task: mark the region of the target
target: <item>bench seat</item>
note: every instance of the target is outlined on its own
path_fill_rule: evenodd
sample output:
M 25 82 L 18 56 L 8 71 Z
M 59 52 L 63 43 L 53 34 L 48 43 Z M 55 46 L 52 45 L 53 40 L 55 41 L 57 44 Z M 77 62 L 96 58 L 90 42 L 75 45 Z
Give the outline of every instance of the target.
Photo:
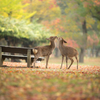
M 2 57 L 3 59 L 8 58 L 18 59 L 22 59 L 27 60 L 27 56 L 19 55 L 14 55 L 2 54 Z M 45 60 L 44 59 L 44 57 L 40 57 L 36 60 L 39 61 Z M 34 56 L 31 56 L 31 60 L 33 61 L 34 60 Z

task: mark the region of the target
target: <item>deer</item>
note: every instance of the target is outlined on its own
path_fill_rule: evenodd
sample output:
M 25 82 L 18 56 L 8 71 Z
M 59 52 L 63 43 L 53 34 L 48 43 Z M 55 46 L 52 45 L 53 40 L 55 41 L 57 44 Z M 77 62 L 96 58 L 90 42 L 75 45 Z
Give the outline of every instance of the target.
M 53 51 L 55 47 L 55 43 L 54 42 L 57 37 L 58 36 L 52 36 L 49 38 L 47 38 L 45 39 L 49 40 L 51 44 L 46 46 L 40 46 L 33 48 L 33 51 L 32 49 L 34 56 L 33 68 L 34 66 L 35 68 L 35 64 L 37 60 L 40 56 L 42 57 L 46 57 L 46 69 L 48 65 L 48 62 L 49 58 Z
M 68 43 L 61 37 L 56 38 L 58 39 L 59 45 L 59 49 L 62 56 L 62 60 L 60 70 L 62 68 L 62 64 L 63 64 L 64 57 L 66 57 L 66 69 L 69 69 L 73 63 L 74 62 L 73 57 L 75 57 L 77 62 L 77 70 L 78 68 L 78 60 L 77 55 L 78 57 L 78 51 L 74 48 L 67 46 L 66 46 L 62 43 Z M 71 63 L 68 68 L 67 62 L 68 64 L 68 59 L 72 60 L 71 61 Z

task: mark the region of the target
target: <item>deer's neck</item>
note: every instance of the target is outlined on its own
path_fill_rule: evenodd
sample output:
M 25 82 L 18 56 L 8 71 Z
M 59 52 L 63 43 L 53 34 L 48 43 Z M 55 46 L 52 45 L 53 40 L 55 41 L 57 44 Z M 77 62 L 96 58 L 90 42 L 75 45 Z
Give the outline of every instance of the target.
M 53 50 L 55 47 L 55 45 L 54 40 L 53 42 L 52 40 L 50 45 Z
M 59 48 L 62 48 L 63 44 L 62 42 L 59 42 Z

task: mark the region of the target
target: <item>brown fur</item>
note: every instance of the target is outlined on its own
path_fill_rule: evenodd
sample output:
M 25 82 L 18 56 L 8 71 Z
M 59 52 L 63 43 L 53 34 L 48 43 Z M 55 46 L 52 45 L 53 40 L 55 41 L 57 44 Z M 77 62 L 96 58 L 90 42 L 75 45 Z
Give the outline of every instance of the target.
M 36 47 L 33 49 L 33 53 L 35 57 L 33 64 L 33 67 L 35 67 L 35 63 L 38 58 L 41 57 L 46 57 L 46 67 L 47 69 L 49 57 L 52 53 L 53 49 L 54 51 L 55 45 L 54 40 L 58 37 L 55 36 L 52 36 L 46 40 L 50 40 L 50 42 L 51 44 L 46 46 L 42 46 Z
M 58 37 L 59 44 L 59 48 L 62 56 L 62 60 L 61 67 L 59 68 L 63 68 L 62 67 L 64 56 L 66 57 L 66 69 L 67 67 L 67 63 L 69 58 L 71 61 L 71 63 L 69 67 L 67 68 L 69 69 L 73 63 L 75 61 L 71 58 L 75 57 L 77 61 L 77 70 L 78 68 L 78 58 L 77 60 L 78 51 L 77 50 L 73 48 L 68 46 L 64 46 L 63 44 L 64 43 L 62 42 L 67 43 L 64 39 L 60 37 L 59 39 Z

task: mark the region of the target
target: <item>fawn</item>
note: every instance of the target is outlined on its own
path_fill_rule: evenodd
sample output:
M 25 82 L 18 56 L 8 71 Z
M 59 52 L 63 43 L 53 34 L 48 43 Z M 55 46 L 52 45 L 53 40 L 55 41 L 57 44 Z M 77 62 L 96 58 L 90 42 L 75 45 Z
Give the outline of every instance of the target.
M 33 53 L 35 57 L 34 59 L 33 66 L 34 67 L 35 67 L 35 63 L 37 59 L 41 56 L 46 57 L 46 69 L 48 65 L 48 62 L 49 58 L 52 53 L 53 49 L 54 51 L 55 45 L 54 40 L 58 37 L 56 36 L 52 36 L 49 38 L 46 39 L 49 40 L 51 44 L 46 46 L 42 46 L 36 47 L 33 49 Z
M 59 48 L 62 56 L 62 60 L 60 70 L 62 67 L 63 62 L 64 58 L 65 55 L 66 59 L 66 68 L 68 67 L 68 69 L 70 68 L 73 63 L 74 62 L 73 57 L 75 57 L 77 61 L 77 70 L 78 68 L 78 57 L 77 59 L 78 51 L 77 50 L 73 48 L 68 46 L 64 46 L 63 43 L 67 43 L 62 37 L 58 37 L 60 38 L 57 38 L 59 42 Z M 71 61 L 71 65 L 70 63 L 69 68 L 68 65 L 67 66 L 68 59 L 72 60 Z

